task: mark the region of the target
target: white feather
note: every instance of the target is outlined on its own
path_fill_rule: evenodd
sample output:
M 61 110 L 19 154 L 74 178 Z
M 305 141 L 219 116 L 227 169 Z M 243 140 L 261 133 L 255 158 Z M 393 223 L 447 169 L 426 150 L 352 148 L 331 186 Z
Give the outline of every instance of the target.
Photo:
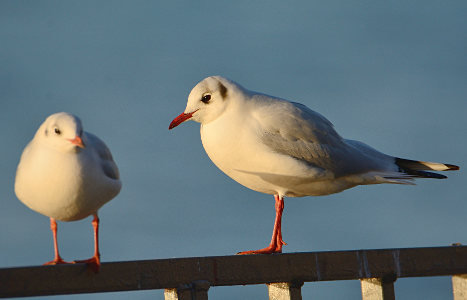
M 118 173 L 118 169 L 106 145 L 100 139 L 93 135 L 82 131 L 81 122 L 78 117 L 65 113 L 57 113 L 48 117 L 38 130 L 32 141 L 27 145 L 21 157 L 17 170 L 15 184 L 15 191 L 18 198 L 31 209 L 49 217 L 63 221 L 70 221 L 82 219 L 96 212 L 100 207 L 113 198 L 119 193 L 121 186 Z M 81 149 L 69 141 L 80 134 L 86 148 Z M 60 134 L 54 132 L 54 128 L 59 128 Z

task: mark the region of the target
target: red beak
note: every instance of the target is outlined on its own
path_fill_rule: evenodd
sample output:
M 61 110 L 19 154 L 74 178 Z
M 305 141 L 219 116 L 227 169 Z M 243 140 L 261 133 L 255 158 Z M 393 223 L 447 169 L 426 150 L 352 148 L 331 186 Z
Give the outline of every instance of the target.
M 85 148 L 85 146 L 81 138 L 82 137 L 77 136 L 73 139 L 69 139 L 70 142 L 75 145 L 81 148 Z
M 177 126 L 191 118 L 192 116 L 197 110 L 194 111 L 190 113 L 183 113 L 178 116 L 171 122 L 169 126 L 169 130 Z

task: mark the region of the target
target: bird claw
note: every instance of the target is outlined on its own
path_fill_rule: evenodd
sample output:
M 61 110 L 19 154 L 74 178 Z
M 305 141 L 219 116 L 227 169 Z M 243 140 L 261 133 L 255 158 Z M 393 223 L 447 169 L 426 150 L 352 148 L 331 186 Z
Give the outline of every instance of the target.
M 275 245 L 270 245 L 269 247 L 257 250 L 246 251 L 238 252 L 237 255 L 242 255 L 259 254 L 267 254 L 282 253 L 282 247 L 278 247 Z
M 100 258 L 95 256 L 91 258 L 83 260 L 76 260 L 71 263 L 76 264 L 83 263 L 86 264 L 94 273 L 98 273 L 100 269 Z
M 50 265 L 67 264 L 71 264 L 75 262 L 68 262 L 64 261 L 61 257 L 58 257 L 51 261 L 45 263 L 42 265 Z

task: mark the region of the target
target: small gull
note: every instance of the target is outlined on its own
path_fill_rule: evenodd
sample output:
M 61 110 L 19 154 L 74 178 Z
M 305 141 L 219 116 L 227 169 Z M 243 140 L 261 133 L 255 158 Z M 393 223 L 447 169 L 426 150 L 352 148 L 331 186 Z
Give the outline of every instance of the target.
M 240 252 L 241 254 L 280 253 L 285 243 L 282 238 L 281 227 L 281 219 L 284 206 L 283 196 L 292 197 L 313 196 L 333 194 L 360 185 L 387 183 L 398 184 L 413 184 L 414 178 L 433 178 L 442 179 L 447 177 L 427 170 L 437 171 L 458 170 L 458 166 L 447 164 L 409 160 L 386 155 L 361 142 L 342 138 L 335 130 L 331 122 L 320 114 L 301 104 L 248 90 L 236 83 L 220 76 L 212 76 L 204 79 L 193 88 L 189 96 L 185 111 L 171 122 L 169 130 L 188 120 L 192 120 L 201 123 L 201 138 L 205 151 L 216 166 L 237 182 L 255 191 L 274 195 L 276 214 L 272 238 L 269 246 L 263 249 Z
M 29 144 L 24 148 L 16 173 L 15 192 L 20 201 L 33 210 L 49 217 L 54 240 L 55 259 L 44 265 L 68 263 L 59 256 L 57 237 L 57 221 L 71 221 L 80 220 L 88 216 L 93 215 L 94 240 L 95 248 L 94 256 L 90 259 L 74 261 L 71 263 L 87 263 L 97 272 L 100 266 L 100 258 L 98 238 L 99 219 L 97 213 L 98 209 L 117 195 L 121 188 L 118 169 L 109 150 L 103 141 L 93 134 L 84 131 L 80 119 L 72 114 L 61 112 L 49 116 L 42 124 Z

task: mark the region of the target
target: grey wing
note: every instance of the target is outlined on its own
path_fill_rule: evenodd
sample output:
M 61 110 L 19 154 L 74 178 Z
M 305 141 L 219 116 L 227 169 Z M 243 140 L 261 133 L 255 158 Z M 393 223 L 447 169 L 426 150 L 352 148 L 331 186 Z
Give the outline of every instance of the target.
M 97 153 L 100 159 L 100 164 L 103 171 L 106 176 L 112 179 L 119 180 L 120 176 L 119 175 L 119 171 L 117 166 L 113 159 L 112 155 L 109 149 L 102 140 L 93 134 L 86 132 L 87 139 L 92 145 L 94 149 Z
M 262 131 L 260 137 L 262 141 L 271 151 L 292 157 L 308 165 L 326 172 L 332 172 L 335 177 L 347 176 L 347 175 L 363 173 L 375 169 L 379 169 L 381 164 L 378 159 L 374 159 L 340 137 L 333 127 L 332 123 L 323 116 L 301 104 L 287 102 L 283 101 L 274 105 L 274 113 L 268 110 L 261 112 L 257 119 L 261 124 Z M 268 116 L 274 115 L 274 120 Z

